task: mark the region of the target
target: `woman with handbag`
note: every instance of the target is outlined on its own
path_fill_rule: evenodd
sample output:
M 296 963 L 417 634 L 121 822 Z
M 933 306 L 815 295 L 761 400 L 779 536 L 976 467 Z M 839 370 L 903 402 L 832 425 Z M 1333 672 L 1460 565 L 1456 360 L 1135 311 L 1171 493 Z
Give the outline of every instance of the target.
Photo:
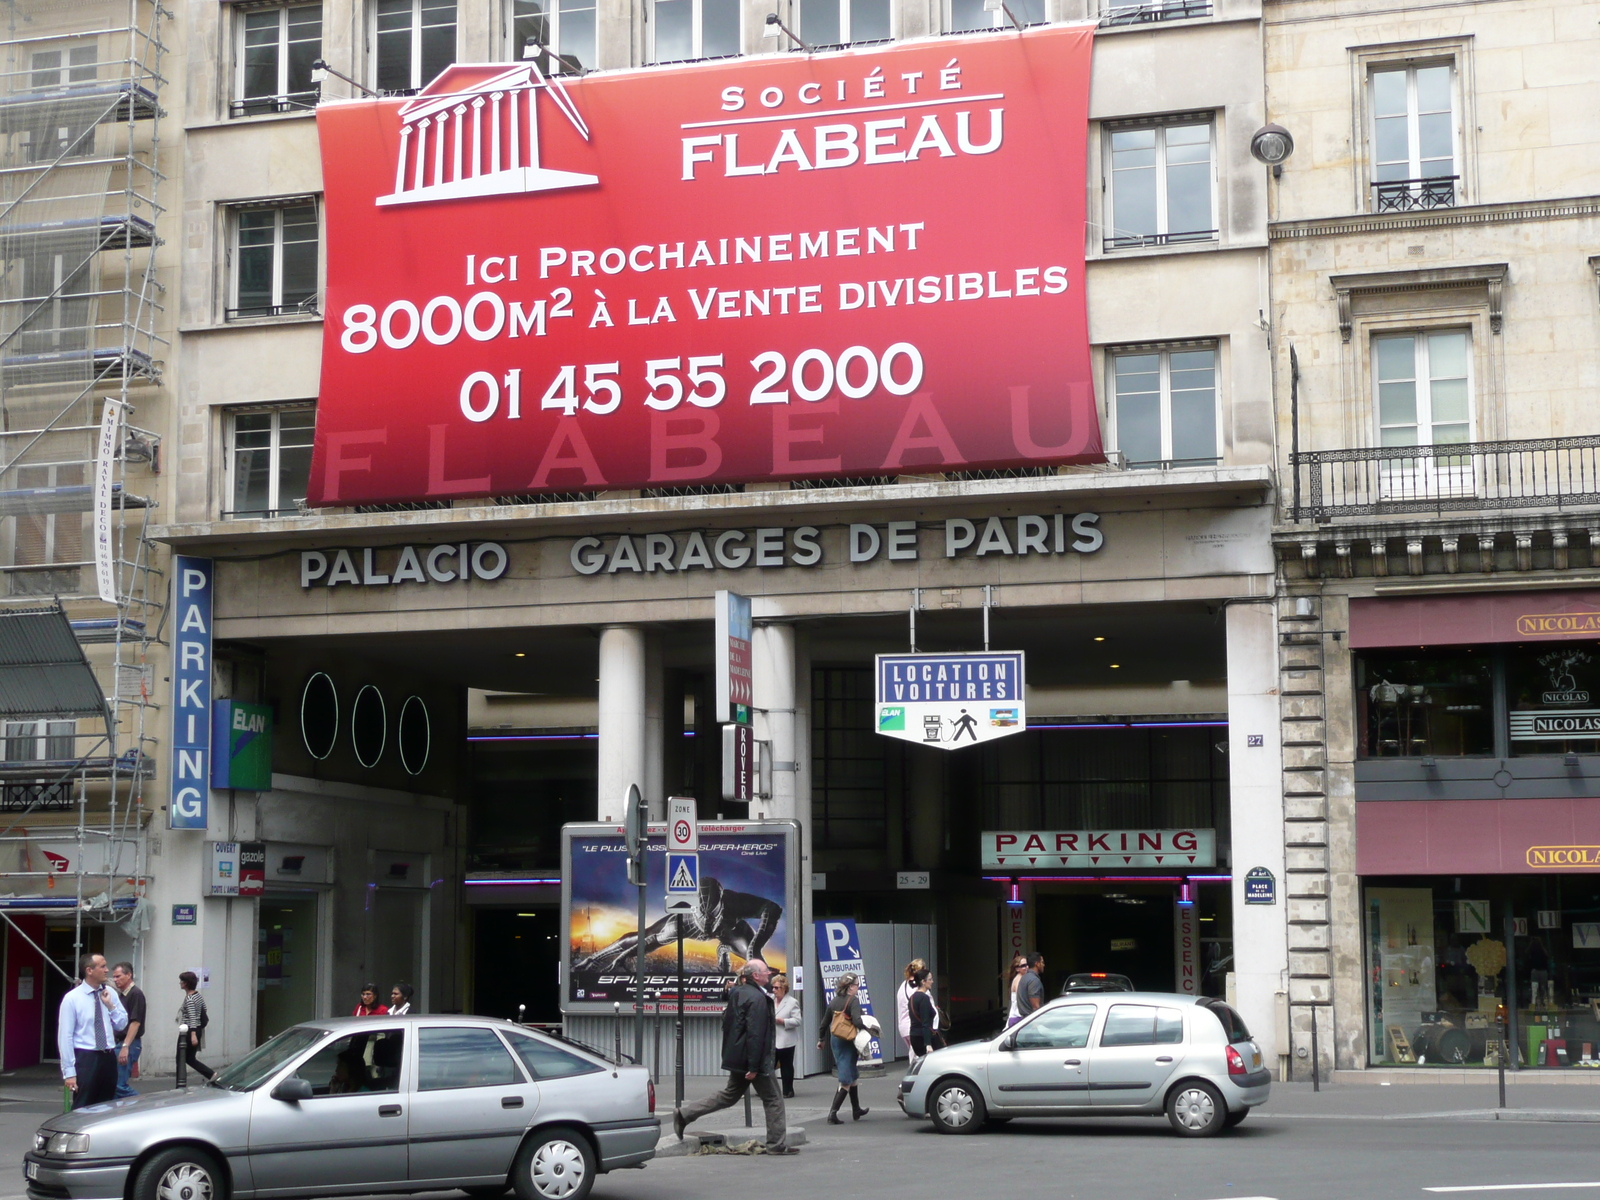
M 859 985 L 856 975 L 846 974 L 839 977 L 834 998 L 825 1009 L 817 1045 L 819 1050 L 830 1042 L 837 1069 L 838 1085 L 827 1119 L 830 1124 L 842 1124 L 838 1112 L 846 1097 L 850 1100 L 853 1120 L 860 1120 L 869 1110 L 861 1105 L 857 1094 L 858 1068 L 857 1036 L 868 1029 L 857 996 Z

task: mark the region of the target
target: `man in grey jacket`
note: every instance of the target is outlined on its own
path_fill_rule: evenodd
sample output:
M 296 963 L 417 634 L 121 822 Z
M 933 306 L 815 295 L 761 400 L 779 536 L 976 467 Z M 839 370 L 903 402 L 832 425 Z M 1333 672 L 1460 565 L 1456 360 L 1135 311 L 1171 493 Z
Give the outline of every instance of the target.
M 716 1093 L 673 1113 L 673 1129 L 681 1141 L 687 1125 L 712 1112 L 733 1106 L 752 1084 L 764 1107 L 767 1130 L 765 1149 L 767 1154 L 791 1154 L 799 1152 L 786 1144 L 786 1109 L 775 1079 L 775 1008 L 771 996 L 764 990 L 770 975 L 766 962 L 751 958 L 739 970 L 736 985 L 730 990 L 723 1018 L 722 1068 L 729 1073 L 725 1086 Z

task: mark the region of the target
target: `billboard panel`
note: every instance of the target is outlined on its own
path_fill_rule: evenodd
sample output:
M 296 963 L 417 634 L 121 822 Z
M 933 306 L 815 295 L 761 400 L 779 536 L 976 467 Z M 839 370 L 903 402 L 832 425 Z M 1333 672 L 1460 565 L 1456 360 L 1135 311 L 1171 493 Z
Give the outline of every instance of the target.
M 684 1002 L 687 1013 L 721 1013 L 731 976 L 748 957 L 759 956 L 775 970 L 786 970 L 792 961 L 791 915 L 797 911 L 798 827 L 790 821 L 700 823 L 698 852 L 699 894 L 690 912 L 668 914 L 664 907 L 666 888 L 666 826 L 652 824 L 646 867 L 646 1006 L 662 1002 L 675 1011 L 678 997 L 677 935 L 685 934 Z M 637 891 L 627 880 L 626 851 L 620 824 L 585 823 L 563 827 L 563 884 L 562 1007 L 565 1012 L 611 1012 L 618 1001 L 630 1012 L 634 999 L 637 938 Z
M 905 42 L 815 55 L 776 55 L 547 81 L 532 63 L 451 66 L 417 96 L 329 103 L 319 107 L 328 246 L 323 358 L 310 502 L 327 504 L 1098 461 L 1102 456 L 1091 374 L 1084 293 L 1085 167 L 1092 26 L 1071 26 Z

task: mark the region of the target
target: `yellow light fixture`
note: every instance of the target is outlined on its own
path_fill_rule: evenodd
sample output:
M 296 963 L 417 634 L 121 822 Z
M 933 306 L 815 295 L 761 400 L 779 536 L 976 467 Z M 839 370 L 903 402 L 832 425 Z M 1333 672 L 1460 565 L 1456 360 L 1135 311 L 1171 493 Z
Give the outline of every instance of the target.
M 1112 663 L 1110 665 L 1111 669 L 1120 669 L 1120 664 Z
M 1106 639 L 1102 636 L 1096 636 L 1093 640 L 1097 642 L 1104 642 Z

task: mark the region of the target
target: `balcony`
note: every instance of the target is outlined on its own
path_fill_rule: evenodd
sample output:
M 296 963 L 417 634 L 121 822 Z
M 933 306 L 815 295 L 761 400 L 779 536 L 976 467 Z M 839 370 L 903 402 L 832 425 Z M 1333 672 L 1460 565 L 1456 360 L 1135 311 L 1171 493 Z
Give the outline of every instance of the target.
M 1214 229 L 1162 233 L 1119 233 L 1104 239 L 1103 247 L 1106 252 L 1121 250 L 1217 241 L 1219 231 Z
M 1360 518 L 1405 514 L 1577 507 L 1600 505 L 1600 434 L 1567 437 L 1442 445 L 1378 447 L 1292 453 L 1292 520 L 1323 524 L 1339 518 Z
M 1452 207 L 1456 206 L 1456 187 L 1460 175 L 1452 175 L 1415 179 L 1378 181 L 1371 185 L 1374 190 L 1374 212 L 1381 214 L 1410 212 Z

